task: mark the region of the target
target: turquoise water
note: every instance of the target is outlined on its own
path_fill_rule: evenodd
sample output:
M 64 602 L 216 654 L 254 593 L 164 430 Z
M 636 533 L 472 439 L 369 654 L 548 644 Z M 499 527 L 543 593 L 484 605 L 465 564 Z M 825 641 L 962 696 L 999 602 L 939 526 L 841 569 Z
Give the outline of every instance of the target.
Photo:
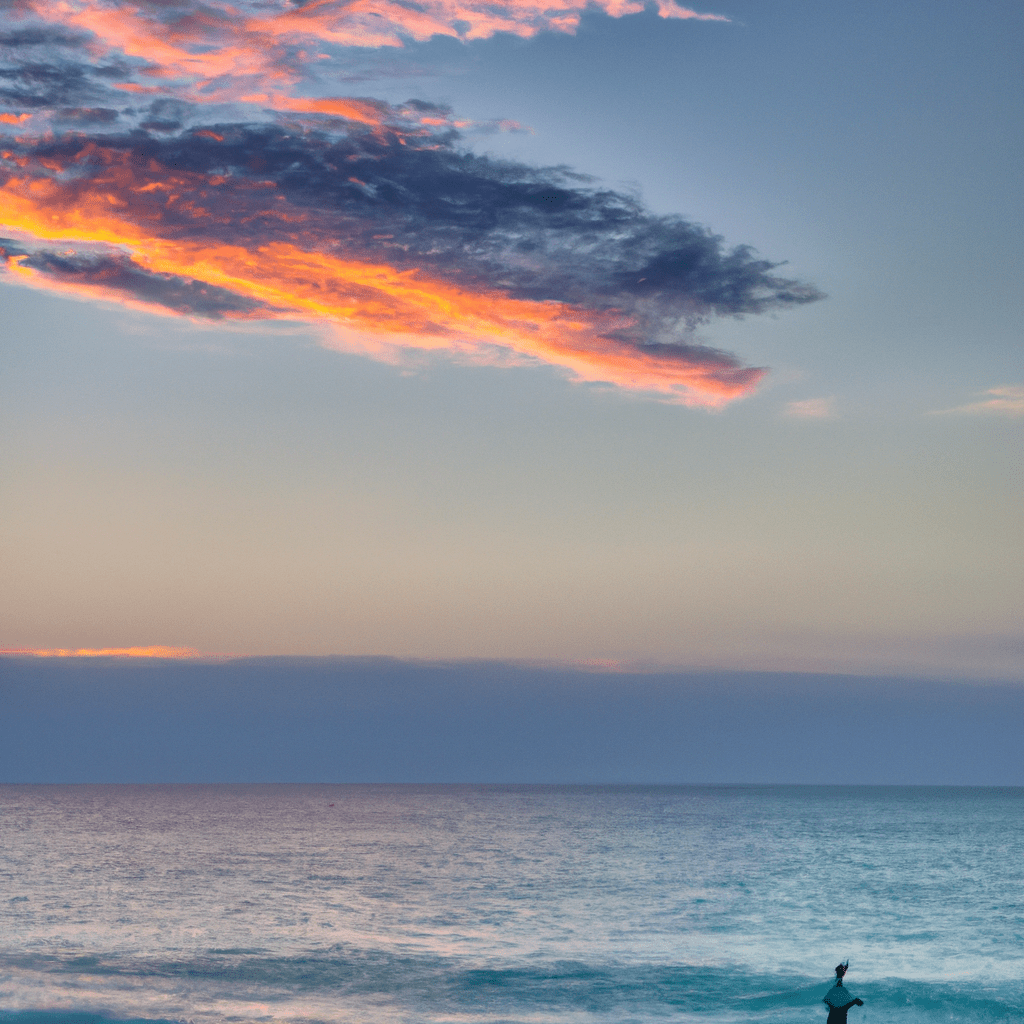
M 0 1022 L 94 1024 L 89 1014 L 129 1020 L 195 1021 L 479 1022 L 820 1021 L 835 963 L 850 957 L 849 989 L 867 1004 L 850 1012 L 851 1023 L 1019 1020 L 1024 1009 L 1024 789 L 750 787 L 578 788 L 331 786 L 145 787 L 0 787 Z

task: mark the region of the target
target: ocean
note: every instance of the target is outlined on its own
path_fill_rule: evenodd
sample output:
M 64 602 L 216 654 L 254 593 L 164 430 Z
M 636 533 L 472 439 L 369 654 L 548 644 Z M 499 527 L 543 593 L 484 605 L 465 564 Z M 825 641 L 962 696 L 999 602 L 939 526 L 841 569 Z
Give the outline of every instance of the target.
M 496 1024 L 607 1024 L 623 1022 L 825 1021 L 823 1000 L 839 960 L 851 960 L 846 985 L 866 1006 L 850 1010 L 850 1024 L 1019 1021 L 1024 1011 L 1024 789 L 767 787 L 243 786 L 0 786 L 0 1024 L 90 1024 L 98 1018 L 214 1024 L 238 1021 Z

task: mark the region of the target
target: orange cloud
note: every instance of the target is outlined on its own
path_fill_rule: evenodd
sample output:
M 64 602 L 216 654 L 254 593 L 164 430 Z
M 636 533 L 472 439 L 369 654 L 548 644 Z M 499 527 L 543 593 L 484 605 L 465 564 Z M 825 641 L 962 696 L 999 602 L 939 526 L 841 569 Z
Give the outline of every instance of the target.
M 0 655 L 67 658 L 74 657 L 159 658 L 162 659 L 193 659 L 205 657 L 193 648 L 162 646 L 141 647 L 86 649 L 44 649 L 22 648 L 0 648 Z
M 482 360 L 495 359 L 494 347 L 568 370 L 577 380 L 609 383 L 626 389 L 649 391 L 686 404 L 716 408 L 751 391 L 765 371 L 696 358 L 684 348 L 667 345 L 642 347 L 614 338 L 630 324 L 615 310 L 588 310 L 564 302 L 519 300 L 495 289 L 469 290 L 417 270 L 399 270 L 383 263 L 343 258 L 279 241 L 251 248 L 210 239 L 161 237 L 162 210 L 179 189 L 200 197 L 217 183 L 150 167 L 153 181 L 138 180 L 136 169 L 113 153 L 99 154 L 109 161 L 107 174 L 66 183 L 49 178 L 13 177 L 0 189 L 7 225 L 35 239 L 114 244 L 131 249 L 136 263 L 152 273 L 201 281 L 261 304 L 253 315 L 331 323 L 373 339 L 363 349 L 384 359 L 409 349 L 466 353 Z M 25 283 L 90 298 L 117 297 L 104 282 L 55 281 L 26 265 L 23 255 L 8 258 L 9 272 Z M 200 228 L 209 214 L 195 204 L 190 211 Z
M 317 113 L 341 117 L 354 122 L 371 126 L 383 124 L 385 105 L 371 101 L 351 98 L 306 98 L 264 94 L 251 94 L 240 97 L 242 101 L 266 106 L 276 110 L 306 113 Z

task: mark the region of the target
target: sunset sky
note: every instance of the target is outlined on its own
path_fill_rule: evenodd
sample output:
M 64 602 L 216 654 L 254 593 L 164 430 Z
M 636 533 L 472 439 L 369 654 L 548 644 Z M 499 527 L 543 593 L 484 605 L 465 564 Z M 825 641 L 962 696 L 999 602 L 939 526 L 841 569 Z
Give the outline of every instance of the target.
M 604 667 L 852 672 L 963 680 L 1024 679 L 1024 264 L 1024 93 L 1020 3 L 727 1 L 688 8 L 679 3 L 449 0 L 239 0 L 235 2 L 0 0 L 0 648 L 21 653 L 476 658 Z

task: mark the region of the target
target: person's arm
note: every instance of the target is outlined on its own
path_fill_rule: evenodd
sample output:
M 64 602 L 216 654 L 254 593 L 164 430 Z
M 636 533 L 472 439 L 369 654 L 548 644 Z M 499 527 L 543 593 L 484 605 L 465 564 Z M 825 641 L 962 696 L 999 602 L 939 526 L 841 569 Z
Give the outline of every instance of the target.
M 863 1000 L 859 998 L 855 998 L 838 1009 L 847 1010 L 854 1006 L 864 1006 Z

